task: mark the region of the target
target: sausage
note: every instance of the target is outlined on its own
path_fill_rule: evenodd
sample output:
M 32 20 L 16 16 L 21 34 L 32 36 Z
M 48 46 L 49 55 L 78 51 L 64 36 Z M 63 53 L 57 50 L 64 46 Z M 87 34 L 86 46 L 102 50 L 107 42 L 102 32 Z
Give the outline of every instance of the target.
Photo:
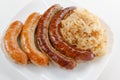
M 65 68 L 66 69 L 72 69 L 76 66 L 76 62 L 72 59 L 61 54 L 60 52 L 53 48 L 53 47 L 49 40 L 48 33 L 49 25 L 51 21 L 51 20 L 56 13 L 60 10 L 61 10 L 61 9 L 60 5 L 56 5 L 58 4 L 54 5 L 47 10 L 42 16 L 39 22 L 36 33 L 36 37 L 37 43 L 39 47 L 40 50 L 47 54 L 47 55 L 50 59 L 61 67 Z
M 16 21 L 12 23 L 7 30 L 4 37 L 4 43 L 3 41 L 4 47 L 4 48 L 6 52 L 8 55 L 8 57 L 9 55 L 11 59 L 12 57 L 12 61 L 13 60 L 17 63 L 23 64 L 27 64 L 28 60 L 28 58 L 25 52 L 23 51 L 22 50 L 19 45 L 18 40 L 18 38 L 21 32 L 23 25 L 20 21 Z
M 74 7 L 68 7 L 66 8 L 55 15 L 51 22 L 49 29 L 49 34 L 50 40 L 53 46 L 59 51 L 63 54 L 72 58 L 76 60 L 77 61 L 88 61 L 93 59 L 94 58 L 94 54 L 89 50 L 80 50 L 76 48 L 75 47 L 70 45 L 69 43 L 65 42 L 65 41 L 62 36 L 60 31 L 61 25 L 61 20 L 65 18 L 66 16 L 71 14 L 73 11 L 73 10 L 77 9 Z
M 37 25 L 41 16 L 39 15 L 41 14 L 34 12 L 36 13 L 32 13 L 27 19 L 23 27 L 20 38 L 21 45 L 22 49 L 26 52 L 30 59 L 32 63 L 36 64 L 37 65 L 43 66 L 47 66 L 49 62 L 48 57 L 43 53 L 38 50 L 35 43 L 35 31 L 37 27 Z

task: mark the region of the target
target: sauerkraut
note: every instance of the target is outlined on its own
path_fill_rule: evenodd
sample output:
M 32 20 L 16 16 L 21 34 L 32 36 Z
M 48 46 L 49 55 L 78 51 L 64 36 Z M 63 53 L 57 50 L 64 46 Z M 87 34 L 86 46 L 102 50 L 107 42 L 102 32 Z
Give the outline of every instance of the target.
M 105 34 L 105 30 L 103 26 L 102 27 L 99 19 L 99 18 L 85 9 L 81 10 L 78 9 L 74 10 L 74 12 L 61 21 L 61 33 L 65 41 L 69 43 L 70 45 L 74 45 L 77 48 L 81 50 L 88 50 L 88 49 L 92 51 L 96 56 L 101 56 L 105 54 L 106 52 L 106 45 L 107 45 L 106 43 L 107 39 Z

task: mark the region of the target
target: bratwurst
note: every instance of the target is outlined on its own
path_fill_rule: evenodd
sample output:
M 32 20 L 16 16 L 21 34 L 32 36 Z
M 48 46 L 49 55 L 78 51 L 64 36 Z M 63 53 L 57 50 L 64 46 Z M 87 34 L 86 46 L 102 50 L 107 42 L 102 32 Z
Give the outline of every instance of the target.
M 12 23 L 7 30 L 4 37 L 4 48 L 8 55 L 9 56 L 17 63 L 23 64 L 27 64 L 28 60 L 28 58 L 26 54 L 20 47 L 18 42 L 18 38 L 21 32 L 23 25 L 20 21 L 16 21 Z
M 43 53 L 38 50 L 35 43 L 35 38 L 34 34 L 35 36 L 35 31 L 39 20 L 41 16 L 40 15 L 39 13 L 32 13 L 27 19 L 24 25 L 22 30 L 20 39 L 21 43 L 21 45 L 22 49 L 26 52 L 30 59 L 32 63 L 36 64 L 37 65 L 44 66 L 48 65 L 49 61 L 47 56 Z
M 42 52 L 46 53 L 47 56 L 53 61 L 61 67 L 68 69 L 73 69 L 76 65 L 75 61 L 74 60 L 70 58 L 65 56 L 66 55 L 61 54 L 60 52 L 55 49 L 54 48 L 51 43 L 50 43 L 48 34 L 49 28 L 50 23 L 55 14 L 61 10 L 62 8 L 61 9 L 60 5 L 56 5 L 58 4 L 54 5 L 47 10 L 41 17 L 37 28 L 36 35 L 37 43 L 39 47 L 39 48 Z
M 68 7 L 66 8 L 55 15 L 52 20 L 50 25 L 49 32 L 50 39 L 53 46 L 59 51 L 63 54 L 76 60 L 77 61 L 82 61 L 80 60 L 84 61 L 88 61 L 93 59 L 94 58 L 94 54 L 89 50 L 81 50 L 77 49 L 73 46 L 69 45 L 68 43 L 64 41 L 63 37 L 62 37 L 60 32 L 61 24 L 61 20 L 70 15 L 73 11 L 73 10 L 77 9 L 74 7 Z

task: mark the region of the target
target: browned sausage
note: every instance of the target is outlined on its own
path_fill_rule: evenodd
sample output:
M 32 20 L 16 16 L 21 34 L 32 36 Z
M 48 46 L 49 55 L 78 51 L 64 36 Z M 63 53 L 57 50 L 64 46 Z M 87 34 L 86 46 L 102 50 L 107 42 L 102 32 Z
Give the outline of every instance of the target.
M 51 42 L 55 48 L 61 52 L 63 54 L 72 58 L 73 58 L 78 61 L 82 60 L 85 61 L 90 60 L 94 58 L 94 54 L 89 50 L 81 50 L 77 49 L 70 45 L 66 42 L 64 41 L 63 37 L 62 37 L 60 32 L 61 24 L 60 25 L 62 18 L 63 20 L 65 16 L 66 18 L 66 15 L 70 14 L 75 8 L 76 7 L 70 7 L 66 8 L 60 12 L 56 14 L 52 20 L 50 25 L 49 34 Z
M 23 25 L 20 21 L 16 21 L 12 23 L 7 30 L 5 35 L 4 38 L 4 48 L 8 55 L 9 56 L 13 59 L 16 63 L 27 64 L 28 60 L 28 58 L 26 54 L 26 53 L 23 52 L 18 44 L 18 41 L 17 41 L 22 29 Z
M 39 51 L 36 47 L 35 43 L 35 39 L 34 36 L 35 38 L 34 34 L 35 36 L 35 31 L 37 27 L 40 17 L 41 17 L 40 14 L 35 12 L 36 13 L 32 13 L 27 19 L 24 25 L 22 30 L 20 39 L 21 43 L 21 46 L 23 50 L 27 53 L 32 63 L 42 66 L 44 66 L 48 65 L 49 61 L 47 56 Z
M 53 61 L 60 66 L 65 68 L 68 69 L 73 69 L 76 65 L 75 61 L 74 60 L 63 55 L 55 49 L 54 49 L 49 40 L 48 33 L 49 25 L 51 20 L 57 11 L 58 13 L 59 9 L 60 11 L 61 9 L 60 5 L 54 5 L 48 9 L 42 16 L 39 22 L 36 34 L 37 43 L 41 51 L 42 51 L 47 54 L 48 57 Z

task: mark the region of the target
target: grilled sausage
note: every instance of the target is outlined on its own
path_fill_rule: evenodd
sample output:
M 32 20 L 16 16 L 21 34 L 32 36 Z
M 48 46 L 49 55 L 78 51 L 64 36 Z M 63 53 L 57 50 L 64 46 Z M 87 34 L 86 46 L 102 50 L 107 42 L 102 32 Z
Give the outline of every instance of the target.
M 23 25 L 20 21 L 16 21 L 12 23 L 7 30 L 5 35 L 4 38 L 4 48 L 8 55 L 9 56 L 17 63 L 23 64 L 27 64 L 28 60 L 28 58 L 25 52 L 23 52 L 18 44 L 18 38 L 21 32 Z
M 42 16 L 39 22 L 36 34 L 37 43 L 41 51 L 42 51 L 47 54 L 48 57 L 57 64 L 62 67 L 68 69 L 73 69 L 76 65 L 75 61 L 74 60 L 63 55 L 58 51 L 55 49 L 54 49 L 49 40 L 48 33 L 49 25 L 51 21 L 51 20 L 56 13 L 60 10 L 61 10 L 61 7 L 58 5 L 54 5 L 48 9 Z
M 34 34 L 35 36 L 35 31 L 40 18 L 41 17 L 39 13 L 32 13 L 27 19 L 24 25 L 22 30 L 20 39 L 21 43 L 21 46 L 23 50 L 27 53 L 32 63 L 42 66 L 44 66 L 48 65 L 49 61 L 47 56 L 39 51 L 36 47 L 35 42 L 35 38 Z
M 77 9 L 74 7 L 70 7 L 66 8 L 55 15 L 51 22 L 49 30 L 49 34 L 51 42 L 55 48 L 63 54 L 72 58 L 76 60 L 77 61 L 82 61 L 80 60 L 86 61 L 90 60 L 94 58 L 94 54 L 89 50 L 81 50 L 77 49 L 66 42 L 65 41 L 62 36 L 60 31 L 61 25 L 61 20 L 65 18 L 63 17 L 65 17 L 73 12 L 74 9 Z

